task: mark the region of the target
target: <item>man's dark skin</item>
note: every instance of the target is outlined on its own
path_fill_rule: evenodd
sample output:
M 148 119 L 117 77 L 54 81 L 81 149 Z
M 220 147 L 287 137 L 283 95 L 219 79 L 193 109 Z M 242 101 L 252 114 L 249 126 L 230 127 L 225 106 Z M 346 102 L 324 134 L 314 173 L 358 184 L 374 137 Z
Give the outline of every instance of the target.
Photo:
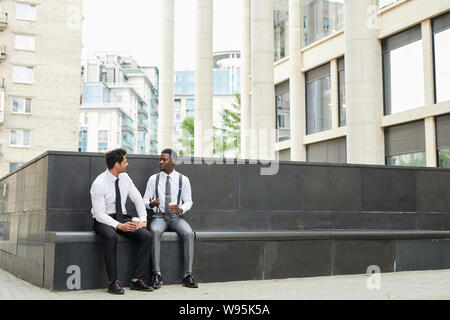
M 160 171 L 164 171 L 168 175 L 172 173 L 174 169 L 175 165 L 174 161 L 173 160 L 169 154 L 164 154 L 163 152 L 160 156 L 159 167 L 160 165 Z M 181 210 L 178 205 L 172 205 L 174 206 L 169 206 L 170 209 L 173 214 L 178 214 L 182 211 Z M 157 200 L 152 200 L 152 197 L 150 197 L 150 207 L 153 208 L 160 205 L 160 201 L 159 197 Z

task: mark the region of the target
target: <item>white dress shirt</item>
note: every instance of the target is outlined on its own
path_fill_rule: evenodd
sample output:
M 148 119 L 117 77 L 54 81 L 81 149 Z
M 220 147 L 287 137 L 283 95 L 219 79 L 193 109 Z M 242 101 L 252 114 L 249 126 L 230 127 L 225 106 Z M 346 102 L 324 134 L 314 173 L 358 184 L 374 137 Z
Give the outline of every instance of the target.
M 92 204 L 92 208 L 91 212 L 94 218 L 99 222 L 110 226 L 116 229 L 119 222 L 110 216 L 116 213 L 116 209 L 115 205 L 116 199 L 115 183 L 117 178 L 107 170 L 98 176 L 93 183 L 90 191 Z M 140 194 L 127 173 L 123 173 L 119 175 L 119 187 L 121 196 L 122 214 L 126 215 L 126 210 L 125 206 L 128 195 L 134 203 L 136 207 L 137 213 L 140 219 L 145 222 L 147 221 L 147 215 L 144 203 Z
M 182 182 L 182 189 L 180 202 L 180 207 L 183 211 L 182 215 L 191 209 L 193 204 L 191 192 L 191 187 L 189 179 L 183 175 Z M 154 201 L 156 196 L 155 187 L 157 173 L 149 178 L 146 188 L 145 194 L 143 198 L 146 207 L 150 210 L 150 196 Z M 158 186 L 158 190 L 160 201 L 160 210 L 163 214 L 165 211 L 165 191 L 166 181 L 168 176 L 166 172 L 160 171 L 160 177 Z M 177 203 L 179 184 L 179 176 L 180 174 L 176 171 L 174 169 L 170 175 L 171 191 L 171 203 L 175 204 Z

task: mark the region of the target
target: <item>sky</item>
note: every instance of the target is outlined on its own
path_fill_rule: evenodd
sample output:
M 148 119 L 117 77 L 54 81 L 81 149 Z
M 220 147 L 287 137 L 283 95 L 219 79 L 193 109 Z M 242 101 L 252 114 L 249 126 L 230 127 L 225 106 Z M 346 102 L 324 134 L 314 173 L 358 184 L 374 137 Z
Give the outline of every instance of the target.
M 160 1 L 166 0 L 83 0 L 83 51 L 82 55 L 84 59 L 92 57 L 95 52 L 116 51 L 130 53 L 141 66 L 158 66 L 160 58 L 159 44 L 161 39 L 160 24 L 161 11 Z M 175 70 L 195 69 L 195 46 L 196 16 L 195 6 L 196 0 L 175 0 Z M 240 50 L 240 0 L 214 0 L 214 40 L 213 51 L 234 50 Z

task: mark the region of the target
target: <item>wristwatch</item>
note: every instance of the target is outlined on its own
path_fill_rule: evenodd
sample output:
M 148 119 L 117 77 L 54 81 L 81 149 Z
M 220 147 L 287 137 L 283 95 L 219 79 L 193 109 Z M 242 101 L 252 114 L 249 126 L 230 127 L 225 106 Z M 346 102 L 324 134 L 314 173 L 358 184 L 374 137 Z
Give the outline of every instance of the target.
M 180 212 L 179 213 L 180 215 L 183 214 L 184 210 L 183 212 L 183 209 L 180 208 Z

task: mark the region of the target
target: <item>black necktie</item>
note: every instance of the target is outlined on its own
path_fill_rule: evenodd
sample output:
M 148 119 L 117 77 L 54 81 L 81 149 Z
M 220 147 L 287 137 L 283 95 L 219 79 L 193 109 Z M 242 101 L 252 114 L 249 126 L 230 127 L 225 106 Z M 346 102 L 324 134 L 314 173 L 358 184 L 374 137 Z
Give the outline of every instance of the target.
M 116 199 L 115 205 L 116 207 L 116 215 L 117 221 L 122 222 L 123 222 L 123 216 L 121 202 L 121 198 L 119 186 L 119 179 L 117 178 L 115 183 Z
M 172 215 L 170 210 L 169 205 L 171 201 L 171 191 L 170 178 L 168 175 L 166 180 L 165 195 L 165 219 L 166 217 L 167 221 L 171 221 Z

